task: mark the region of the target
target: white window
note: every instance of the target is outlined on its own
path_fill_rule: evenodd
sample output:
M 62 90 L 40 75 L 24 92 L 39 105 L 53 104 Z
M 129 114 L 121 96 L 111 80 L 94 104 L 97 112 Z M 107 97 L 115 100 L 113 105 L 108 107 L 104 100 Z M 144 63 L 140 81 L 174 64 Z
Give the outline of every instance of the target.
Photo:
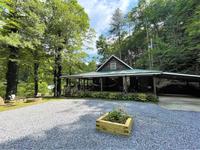
M 112 62 L 111 64 L 110 62 L 110 70 L 116 70 L 116 62 Z

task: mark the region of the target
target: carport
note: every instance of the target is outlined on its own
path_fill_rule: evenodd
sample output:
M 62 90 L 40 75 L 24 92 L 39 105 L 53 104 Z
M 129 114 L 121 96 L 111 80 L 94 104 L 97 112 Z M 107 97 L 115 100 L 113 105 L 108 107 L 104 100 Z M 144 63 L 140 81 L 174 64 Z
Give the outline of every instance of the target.
M 157 85 L 157 91 L 159 95 L 185 95 L 200 96 L 200 76 L 198 75 L 183 74 L 177 73 L 163 72 L 162 74 L 158 76 Z

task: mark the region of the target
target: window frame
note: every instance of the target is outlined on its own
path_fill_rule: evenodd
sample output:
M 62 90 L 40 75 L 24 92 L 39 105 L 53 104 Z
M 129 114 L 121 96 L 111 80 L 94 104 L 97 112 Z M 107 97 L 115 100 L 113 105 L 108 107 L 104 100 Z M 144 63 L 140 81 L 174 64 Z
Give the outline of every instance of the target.
M 110 70 L 116 70 L 117 69 L 117 65 L 116 62 L 111 62 L 110 65 Z

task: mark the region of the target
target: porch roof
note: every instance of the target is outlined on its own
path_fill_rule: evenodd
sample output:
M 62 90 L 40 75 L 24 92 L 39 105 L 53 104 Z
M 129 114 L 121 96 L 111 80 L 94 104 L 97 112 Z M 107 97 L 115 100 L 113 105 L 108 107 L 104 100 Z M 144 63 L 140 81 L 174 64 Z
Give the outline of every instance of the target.
M 178 73 L 166 72 L 155 70 L 150 70 L 136 69 L 132 69 L 130 70 L 124 70 L 116 71 L 98 72 L 91 72 L 83 73 L 72 75 L 64 75 L 60 77 L 63 78 L 72 78 L 76 79 L 81 78 L 90 78 L 107 77 L 112 77 L 133 76 L 149 76 L 158 75 L 162 77 L 168 77 L 182 79 L 192 79 L 200 81 L 200 75 L 184 74 Z
M 157 75 L 162 73 L 161 71 L 151 70 L 134 69 L 133 69 L 129 70 L 125 70 L 115 71 L 99 72 L 92 72 L 84 73 L 73 75 L 63 75 L 62 78 L 88 78 L 103 77 L 108 77 L 123 76 L 141 75 Z

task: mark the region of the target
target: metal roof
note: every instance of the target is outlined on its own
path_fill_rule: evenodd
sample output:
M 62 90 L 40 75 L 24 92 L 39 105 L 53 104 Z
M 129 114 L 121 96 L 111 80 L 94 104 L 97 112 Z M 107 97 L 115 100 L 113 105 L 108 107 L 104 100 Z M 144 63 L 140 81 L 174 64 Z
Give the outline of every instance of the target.
M 200 78 L 200 75 L 184 74 L 180 73 L 166 72 L 161 73 L 164 75 L 176 76 L 187 77 L 196 78 Z
M 146 76 L 159 75 L 175 77 L 186 78 L 194 78 L 200 80 L 200 75 L 183 74 L 179 73 L 165 72 L 154 70 L 150 70 L 136 69 L 132 69 L 130 70 L 125 70 L 115 71 L 99 72 L 91 72 L 78 74 L 72 75 L 64 75 L 60 77 L 63 78 L 87 78 L 104 77 L 109 77 L 126 76 Z
M 134 69 L 133 69 L 129 70 L 124 70 L 116 71 L 100 72 L 92 72 L 84 73 L 73 75 L 63 75 L 62 78 L 66 77 L 69 78 L 87 78 L 102 77 L 108 77 L 123 76 L 140 75 L 157 75 L 162 73 L 161 71 L 151 70 Z
M 114 55 L 112 55 L 94 72 L 83 73 L 79 74 L 71 75 L 64 75 L 60 77 L 63 78 L 89 78 L 102 77 L 106 77 L 129 76 L 147 76 L 158 75 L 161 77 L 168 77 L 181 79 L 185 78 L 186 79 L 194 79 L 200 81 L 200 75 L 183 74 L 179 73 L 166 72 L 155 70 L 150 70 L 138 69 L 134 69 L 130 66 Z M 107 71 L 102 72 L 98 71 L 112 58 L 114 58 L 116 59 L 123 64 L 128 68 L 127 70 L 123 70 Z

